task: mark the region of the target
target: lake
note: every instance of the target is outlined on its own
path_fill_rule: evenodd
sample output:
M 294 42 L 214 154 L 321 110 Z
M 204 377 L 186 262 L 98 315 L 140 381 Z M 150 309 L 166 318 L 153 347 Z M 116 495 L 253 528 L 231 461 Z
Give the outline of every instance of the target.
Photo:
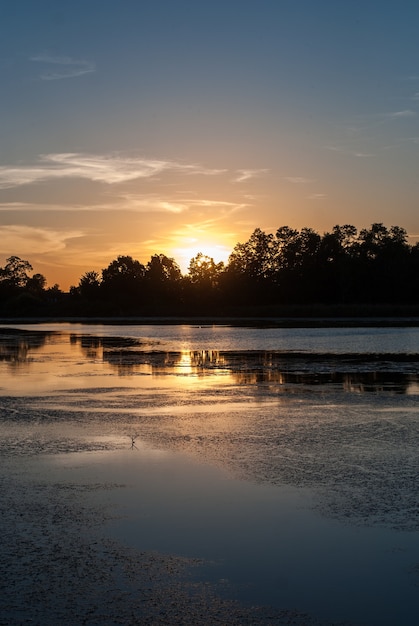
M 257 328 L 217 325 L 45 324 L 0 325 L 0 426 L 2 530 L 0 624 L 81 624 L 269 624 L 386 626 L 418 624 L 419 548 L 418 458 L 419 327 Z

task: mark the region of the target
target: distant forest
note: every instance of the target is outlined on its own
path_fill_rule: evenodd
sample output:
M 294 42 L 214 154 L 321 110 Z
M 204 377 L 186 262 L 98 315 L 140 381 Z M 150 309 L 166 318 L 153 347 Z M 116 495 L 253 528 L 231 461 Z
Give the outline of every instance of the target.
M 47 288 L 46 278 L 41 274 L 33 273 L 31 263 L 16 256 L 9 257 L 5 266 L 0 268 L 0 313 L 3 317 L 112 316 L 145 316 L 244 315 L 273 314 L 287 311 L 346 311 L 379 306 L 391 309 L 419 305 L 419 243 L 408 245 L 406 229 L 396 226 L 388 228 L 381 223 L 374 223 L 367 229 L 358 230 L 352 225 L 337 226 L 322 235 L 310 228 L 298 230 L 283 225 L 272 235 L 257 228 L 246 242 L 235 246 L 226 264 L 218 263 L 201 252 L 191 259 L 187 274 L 183 275 L 176 261 L 162 254 L 154 254 L 145 266 L 130 256 L 119 256 L 100 272 L 88 270 L 68 292 L 61 291 L 58 285 Z

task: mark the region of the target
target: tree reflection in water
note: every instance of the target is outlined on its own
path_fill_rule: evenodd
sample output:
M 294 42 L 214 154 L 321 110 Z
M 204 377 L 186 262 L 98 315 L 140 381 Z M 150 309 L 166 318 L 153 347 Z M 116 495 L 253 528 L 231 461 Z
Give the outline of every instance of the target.
M 44 347 L 51 333 L 48 333 L 17 331 L 13 329 L 0 329 L 0 360 L 8 363 L 12 368 L 18 368 L 30 361 L 30 352 Z
M 382 360 L 368 354 L 361 359 L 357 356 L 304 355 L 288 354 L 260 351 L 246 352 L 225 352 L 214 350 L 167 352 L 162 351 L 146 352 L 128 347 L 120 348 L 103 348 L 103 360 L 116 369 L 119 375 L 148 371 L 154 375 L 165 374 L 174 369 L 179 373 L 201 376 L 228 373 L 236 384 L 286 387 L 289 394 L 294 386 L 303 385 L 307 386 L 334 385 L 340 386 L 347 393 L 365 393 L 363 392 L 405 394 L 412 385 L 419 384 L 419 373 L 412 371 L 412 359 L 405 360 L 398 356 L 385 356 L 386 370 L 382 372 L 384 356 Z M 411 371 L 402 371 L 406 368 Z
M 51 341 L 68 341 L 71 347 L 79 347 L 87 361 L 100 361 L 108 365 L 121 377 L 136 374 L 160 375 L 173 374 L 198 377 L 222 375 L 229 375 L 235 384 L 269 388 L 278 393 L 284 392 L 291 393 L 299 386 L 317 387 L 323 385 L 334 385 L 349 393 L 378 393 L 407 394 L 411 388 L 419 386 L 419 356 L 406 354 L 344 354 L 338 355 L 256 350 L 245 351 L 193 350 L 166 351 L 160 349 L 157 341 L 153 343 L 148 340 L 146 344 L 140 339 L 127 337 L 109 337 L 72 333 L 68 335 L 41 331 L 27 331 L 5 328 L 0 330 L 0 359 L 14 368 L 31 365 L 31 351 L 40 351 Z

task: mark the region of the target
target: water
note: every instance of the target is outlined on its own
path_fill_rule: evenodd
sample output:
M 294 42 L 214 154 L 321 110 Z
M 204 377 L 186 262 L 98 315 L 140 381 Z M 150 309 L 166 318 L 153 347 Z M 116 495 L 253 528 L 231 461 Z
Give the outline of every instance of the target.
M 418 461 L 419 328 L 272 329 L 181 326 L 95 326 L 50 324 L 0 329 L 0 449 L 4 472 L 17 476 L 14 489 L 21 490 L 37 477 L 37 490 L 53 490 L 53 502 L 72 492 L 72 509 L 78 512 L 75 485 L 89 492 L 83 511 L 106 504 L 114 514 L 100 522 L 104 534 L 133 551 L 173 555 L 199 560 L 190 574 L 193 581 L 205 581 L 221 599 L 234 598 L 244 606 L 266 605 L 307 615 L 295 624 L 342 622 L 367 626 L 415 625 L 418 617 L 419 552 Z
M 237 327 L 226 325 L 154 325 L 70 324 L 47 323 L 34 326 L 39 331 L 59 331 L 63 333 L 73 333 L 86 336 L 121 337 L 137 340 L 142 339 L 138 348 L 144 350 L 182 351 L 187 350 L 208 350 L 241 351 L 254 350 L 291 352 L 341 354 L 350 353 L 359 354 L 388 353 L 419 354 L 419 327 L 345 328 L 261 328 Z M 19 324 L 17 328 L 30 331 L 34 329 L 33 325 Z

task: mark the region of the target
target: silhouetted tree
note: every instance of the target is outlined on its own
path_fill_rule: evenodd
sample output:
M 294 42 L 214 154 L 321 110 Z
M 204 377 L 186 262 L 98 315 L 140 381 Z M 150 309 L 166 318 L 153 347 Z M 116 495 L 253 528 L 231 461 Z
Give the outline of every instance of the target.
M 235 246 L 228 260 L 228 266 L 230 271 L 237 274 L 244 274 L 249 278 L 258 281 L 268 278 L 271 278 L 275 270 L 277 248 L 272 234 L 267 234 L 258 227 L 252 234 L 248 241 L 243 244 L 239 243 Z
M 321 235 L 310 228 L 295 229 L 282 225 L 273 235 L 256 228 L 246 242 L 236 244 L 226 266 L 201 252 L 191 259 L 188 274 L 183 276 L 175 260 L 162 254 L 154 254 L 145 267 L 130 256 L 119 256 L 100 272 L 89 271 L 82 276 L 77 287 L 70 287 L 70 294 L 64 294 L 57 284 L 47 290 L 45 277 L 38 273 L 31 276 L 32 265 L 18 256 L 8 257 L 5 267 L 0 267 L 0 312 L 9 315 L 51 314 L 124 315 L 149 314 L 210 314 L 261 312 L 261 306 L 297 304 L 419 304 L 419 244 L 409 245 L 406 230 L 398 226 L 387 227 L 380 222 L 359 231 L 352 225 L 335 225 L 332 230 Z
M 21 259 L 17 256 L 12 256 L 7 259 L 7 262 L 4 268 L 0 268 L 0 282 L 10 288 L 20 288 L 25 287 L 29 278 L 28 272 L 32 271 L 33 268 L 29 262 Z
M 353 296 L 353 300 L 360 302 L 373 303 L 386 303 L 397 302 L 403 299 L 403 293 L 405 289 L 405 281 L 408 271 L 409 247 L 407 243 L 407 234 L 405 230 L 399 227 L 393 226 L 389 229 L 381 223 L 373 223 L 369 229 L 365 228 L 360 231 L 358 239 L 352 246 L 355 260 L 352 266 L 352 274 L 356 279 L 357 289 Z
M 276 241 L 278 250 L 276 267 L 278 272 L 278 270 L 294 270 L 299 265 L 300 257 L 300 236 L 299 231 L 286 226 L 281 226 L 276 232 Z
M 154 283 L 163 283 L 167 282 L 176 283 L 182 278 L 182 274 L 180 268 L 173 258 L 169 258 L 163 254 L 154 254 L 151 258 L 146 267 L 146 278 Z
M 182 274 L 180 268 L 173 258 L 169 258 L 163 254 L 156 254 L 152 256 L 145 269 L 145 283 L 146 303 L 148 307 L 154 310 L 158 307 L 171 307 L 181 301 L 181 286 Z
M 46 284 L 47 282 L 45 276 L 39 273 L 37 273 L 27 279 L 25 287 L 30 293 L 41 295 L 45 290 Z
M 28 274 L 33 270 L 31 264 L 17 256 L 12 256 L 7 259 L 5 267 L 0 269 L 0 307 L 6 314 L 22 316 L 41 313 L 43 309 L 46 280 L 42 274 L 36 274 L 31 277 Z
M 91 298 L 98 299 L 100 291 L 100 286 L 101 282 L 99 273 L 95 271 L 88 271 L 81 277 L 77 289 L 78 293 L 84 298 Z
M 189 279 L 192 284 L 204 289 L 211 289 L 218 286 L 220 275 L 224 269 L 224 262 L 215 263 L 214 259 L 200 252 L 196 256 L 191 259 L 189 264 L 188 271 Z
M 102 276 L 101 289 L 104 296 L 109 301 L 117 312 L 124 313 L 134 313 L 143 300 L 143 292 L 145 272 L 145 268 L 139 261 L 135 260 L 130 256 L 118 256 L 116 260 L 112 261 L 107 268 L 102 270 Z
M 278 263 L 278 245 L 272 234 L 267 234 L 259 228 L 255 229 L 247 242 L 236 244 L 229 258 L 223 281 L 226 289 L 226 299 L 231 304 L 237 302 L 242 304 L 267 303 L 274 302 L 276 297 L 276 282 Z
M 201 252 L 190 260 L 187 274 L 182 281 L 184 300 L 186 308 L 192 306 L 201 313 L 212 311 L 219 305 L 222 292 L 220 285 L 222 275 L 224 271 L 224 262 L 216 263 L 213 258 L 206 255 Z

